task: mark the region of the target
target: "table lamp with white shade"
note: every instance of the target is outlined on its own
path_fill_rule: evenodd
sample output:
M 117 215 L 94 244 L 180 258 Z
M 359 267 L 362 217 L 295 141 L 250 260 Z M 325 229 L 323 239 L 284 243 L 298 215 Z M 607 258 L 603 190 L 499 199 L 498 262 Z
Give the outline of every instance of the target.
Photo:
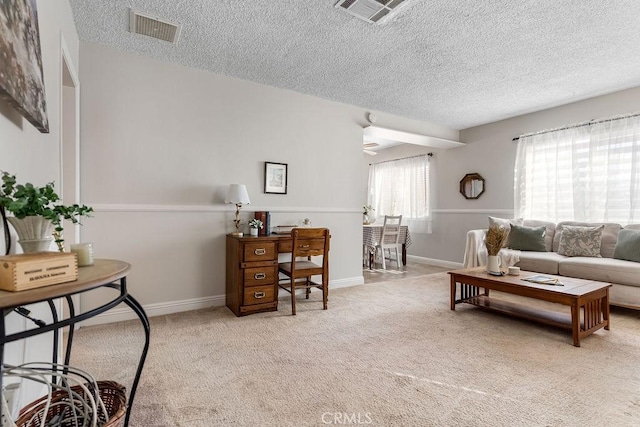
M 246 186 L 242 184 L 231 184 L 228 191 L 227 195 L 225 199 L 225 203 L 231 204 L 235 204 L 236 210 L 234 222 L 236 231 L 230 234 L 235 236 L 242 237 L 243 233 L 239 231 L 239 223 L 240 225 L 239 213 L 240 209 L 243 204 L 250 204 L 250 200 L 248 194 Z

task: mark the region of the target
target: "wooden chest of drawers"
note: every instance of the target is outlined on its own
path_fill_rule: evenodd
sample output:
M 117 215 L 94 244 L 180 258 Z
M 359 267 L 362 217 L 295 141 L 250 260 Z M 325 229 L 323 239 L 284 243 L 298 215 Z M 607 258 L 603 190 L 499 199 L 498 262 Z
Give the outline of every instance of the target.
M 262 236 L 256 237 L 250 236 L 238 237 L 227 234 L 226 241 L 226 304 L 237 317 L 260 312 L 277 310 L 278 294 L 278 251 L 279 241 L 283 240 L 283 236 Z

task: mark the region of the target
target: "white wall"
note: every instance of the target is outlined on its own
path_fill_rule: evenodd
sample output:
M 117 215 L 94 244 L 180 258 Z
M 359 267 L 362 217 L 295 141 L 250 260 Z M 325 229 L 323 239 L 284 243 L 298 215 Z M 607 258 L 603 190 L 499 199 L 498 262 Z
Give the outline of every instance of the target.
M 78 63 L 78 39 L 68 0 L 50 0 L 38 2 L 38 14 L 47 107 L 50 130 L 49 134 L 42 134 L 2 99 L 0 103 L 0 170 L 16 174 L 19 181 L 43 185 L 47 182 L 54 181 L 58 184 L 61 178 L 60 158 L 61 154 L 60 109 L 62 83 L 61 66 L 61 38 L 65 39 L 74 68 Z M 5 347 L 5 362 L 14 364 L 29 360 L 50 360 L 51 338 L 50 334 L 29 339 L 27 343 L 23 342 L 12 343 Z M 28 322 L 13 313 L 6 317 L 8 331 L 22 330 Z M 33 316 L 49 322 L 51 317 L 48 307 L 31 307 Z M 40 391 L 33 391 L 29 393 L 23 393 L 22 404 L 30 401 Z M 0 237 L 0 248 L 4 255 L 4 237 Z M 17 250 L 14 237 L 12 252 Z M 34 325 L 29 321 L 29 327 Z
M 84 222 L 81 240 L 94 242 L 97 257 L 124 259 L 134 266 L 128 282 L 132 294 L 153 314 L 224 303 L 225 281 L 225 235 L 232 230 L 233 206 L 222 204 L 229 183 L 247 184 L 252 204 L 243 208 L 242 215 L 245 220 L 257 210 L 272 211 L 272 224 L 295 224 L 308 216 L 314 226 L 325 226 L 331 229 L 330 287 L 361 283 L 362 127 L 366 125 L 364 109 L 130 54 L 97 45 L 81 43 L 81 176 L 83 200 L 96 209 L 95 217 Z M 264 161 L 288 163 L 288 195 L 263 194 Z M 388 126 L 450 138 L 458 132 L 442 127 L 383 114 L 377 114 Z M 97 300 L 86 298 L 82 304 L 97 304 Z
M 47 108 L 50 130 L 48 134 L 41 133 L 6 102 L 0 99 L 0 148 L 2 152 L 0 159 L 0 169 L 17 175 L 19 181 L 29 180 L 35 183 L 43 184 L 48 181 L 58 181 L 60 177 L 60 127 L 61 57 L 61 33 L 66 41 L 74 64 L 78 65 L 78 39 L 68 2 L 64 0 L 38 1 L 38 11 Z

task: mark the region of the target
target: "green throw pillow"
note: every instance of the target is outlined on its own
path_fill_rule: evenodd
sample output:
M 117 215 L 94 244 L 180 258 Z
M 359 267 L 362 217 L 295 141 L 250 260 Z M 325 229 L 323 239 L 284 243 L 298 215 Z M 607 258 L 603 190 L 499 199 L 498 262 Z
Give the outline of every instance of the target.
M 512 249 L 526 251 L 531 251 L 546 252 L 547 250 L 545 243 L 545 238 L 546 226 L 534 227 L 518 226 L 520 225 L 511 224 L 511 229 L 509 235 L 509 240 L 508 247 Z
M 619 232 L 616 245 L 614 251 L 614 258 L 617 259 L 640 262 L 640 230 L 623 229 Z

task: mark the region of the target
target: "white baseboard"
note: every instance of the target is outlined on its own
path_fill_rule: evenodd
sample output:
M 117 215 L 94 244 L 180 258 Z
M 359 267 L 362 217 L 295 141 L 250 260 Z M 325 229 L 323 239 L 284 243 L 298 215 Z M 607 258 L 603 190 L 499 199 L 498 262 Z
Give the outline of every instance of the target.
M 411 255 L 407 255 L 407 260 L 410 260 L 414 262 L 424 264 L 431 265 L 439 267 L 457 269 L 463 268 L 463 264 L 455 262 L 443 260 L 428 258 L 417 256 Z
M 144 305 L 143 307 L 148 317 L 170 314 L 175 313 L 225 305 L 225 295 L 215 296 L 184 300 L 175 301 Z M 103 324 L 135 319 L 137 319 L 136 314 L 123 303 L 116 308 L 80 323 L 81 326 L 85 326 Z
M 331 281 L 330 280 L 329 287 L 331 289 L 344 288 L 359 285 L 364 285 L 364 276 L 363 275 L 351 278 L 339 279 Z
M 151 317 L 176 313 L 207 308 L 214 307 L 224 306 L 226 302 L 225 295 L 215 296 L 143 305 L 143 307 L 148 317 Z M 123 303 L 116 308 L 94 317 L 80 323 L 80 327 L 85 326 L 104 324 L 137 319 L 137 315 Z M 330 289 L 334 289 L 360 285 L 364 284 L 364 276 L 357 276 L 352 278 L 339 279 L 330 281 L 329 285 Z

